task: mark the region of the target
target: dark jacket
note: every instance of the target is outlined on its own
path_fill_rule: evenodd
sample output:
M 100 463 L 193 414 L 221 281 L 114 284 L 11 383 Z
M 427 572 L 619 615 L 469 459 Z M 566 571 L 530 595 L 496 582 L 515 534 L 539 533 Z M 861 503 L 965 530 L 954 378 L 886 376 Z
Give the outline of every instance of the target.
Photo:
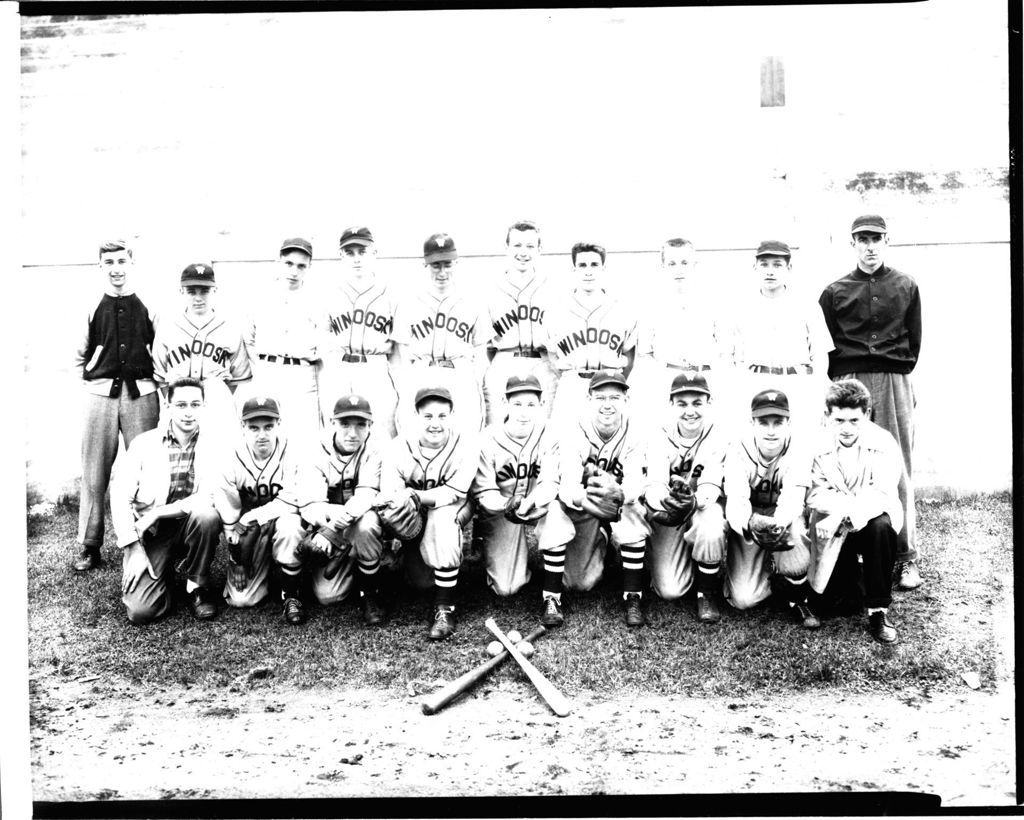
M 89 319 L 87 344 L 83 353 L 83 379 L 88 380 L 112 379 L 110 397 L 119 397 L 122 385 L 127 387 L 132 398 L 140 396 L 135 380 L 154 378 L 151 351 L 154 338 L 153 324 L 148 309 L 135 293 L 120 296 L 104 295 Z

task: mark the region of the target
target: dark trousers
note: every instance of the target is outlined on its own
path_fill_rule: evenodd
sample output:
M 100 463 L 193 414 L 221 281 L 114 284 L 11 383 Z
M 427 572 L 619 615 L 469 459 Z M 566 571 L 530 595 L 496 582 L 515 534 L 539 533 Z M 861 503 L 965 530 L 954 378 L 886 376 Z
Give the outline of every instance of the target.
M 888 514 L 883 514 L 872 519 L 860 530 L 847 535 L 828 583 L 820 598 L 823 610 L 838 609 L 842 604 L 860 600 L 865 607 L 888 607 L 891 602 L 892 577 L 897 549 L 897 534 L 893 531 Z

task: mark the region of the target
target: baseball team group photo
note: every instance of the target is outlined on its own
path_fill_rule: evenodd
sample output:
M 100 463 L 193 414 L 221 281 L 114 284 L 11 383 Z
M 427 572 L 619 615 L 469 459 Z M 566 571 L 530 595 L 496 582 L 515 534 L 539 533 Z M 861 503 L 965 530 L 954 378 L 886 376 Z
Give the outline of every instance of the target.
M 57 817 L 67 801 L 253 798 L 790 792 L 900 795 L 928 806 L 1013 803 L 1012 511 L 1010 499 L 1008 185 L 995 138 L 934 143 L 857 130 L 912 118 L 899 103 L 843 97 L 832 115 L 812 107 L 828 83 L 808 69 L 828 64 L 834 86 L 865 95 L 855 66 L 842 69 L 803 36 L 779 41 L 797 57 L 718 58 L 703 46 L 684 59 L 665 51 L 673 30 L 722 37 L 726 10 L 564 10 L 560 12 L 23 16 L 26 271 L 59 306 L 51 333 L 26 314 L 25 382 L 56 402 L 26 400 L 28 729 L 31 800 Z M 157 79 L 164 63 L 179 73 L 166 110 L 199 117 L 169 138 L 134 116 L 112 131 L 81 132 L 96 208 L 77 224 L 35 164 L 78 139 L 56 128 L 108 92 Z M 979 77 L 991 72 L 1006 11 L 993 7 L 967 25 L 951 8 L 878 10 L 893 39 L 906 27 L 974 37 Z M 517 33 L 536 37 L 541 62 L 576 33 L 636 55 L 583 74 L 506 67 Z M 500 76 L 494 112 L 474 155 L 429 126 L 398 156 L 398 99 L 426 121 L 472 131 L 489 115 L 455 108 Z M 454 51 L 415 77 L 386 64 L 375 43 L 430 53 L 425 35 L 459 24 L 472 33 L 457 53 L 485 68 L 474 78 Z M 605 94 L 637 123 L 647 105 L 680 124 L 641 136 L 623 122 L 584 122 Z M 696 86 L 669 106 L 674 59 L 716 61 L 717 91 Z M 752 146 L 739 158 L 689 121 L 706 114 L 748 128 Z M 196 49 L 221 41 L 234 16 L 236 64 L 210 75 L 187 62 Z M 807 128 L 835 129 L 852 155 L 842 166 L 797 146 Z M 123 172 L 133 190 L 142 172 L 170 192 L 128 204 L 101 190 Z M 337 115 L 299 77 L 348 70 Z M 682 130 L 719 165 L 675 156 L 675 128 Z M 578 115 L 583 134 L 536 135 L 543 117 L 568 124 Z M 253 157 L 277 157 L 299 128 L 308 151 L 287 150 L 251 179 Z M 46 220 L 68 232 L 51 250 L 32 243 Z M 1000 122 L 997 93 L 974 101 L 977 117 Z M 794 11 L 760 9 L 765 25 L 809 19 Z M 271 42 L 307 43 L 305 49 L 259 61 Z M 848 35 L 854 9 L 819 10 Z M 633 148 L 605 169 L 601 157 L 625 139 Z M 745 48 L 770 53 L 751 27 Z M 322 125 L 339 124 L 337 149 Z M 259 88 L 279 106 L 272 120 Z

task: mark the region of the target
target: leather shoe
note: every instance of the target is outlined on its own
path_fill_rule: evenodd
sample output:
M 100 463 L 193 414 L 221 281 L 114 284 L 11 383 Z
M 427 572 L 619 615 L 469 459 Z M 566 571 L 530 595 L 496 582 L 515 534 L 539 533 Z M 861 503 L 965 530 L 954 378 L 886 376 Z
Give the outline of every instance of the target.
M 362 619 L 365 625 L 370 626 L 380 625 L 384 618 L 384 614 L 382 609 L 376 598 L 376 594 L 369 592 L 364 592 L 361 601 Z
M 209 620 L 214 618 L 217 613 L 217 608 L 212 595 L 206 587 L 198 586 L 188 594 L 190 604 L 194 617 L 199 620 Z
M 881 643 L 889 644 L 897 642 L 898 638 L 897 632 L 895 628 L 888 619 L 886 611 L 878 611 L 870 614 L 869 619 L 870 630 L 873 638 L 877 641 Z
M 716 603 L 712 597 L 708 595 L 699 595 L 697 598 L 697 618 L 700 623 L 711 624 L 717 623 L 721 620 L 721 615 Z
M 559 626 L 563 624 L 564 618 L 560 604 L 554 597 L 544 597 L 543 610 L 541 618 L 541 622 L 544 626 L 549 627 Z
M 283 616 L 285 621 L 291 625 L 301 625 L 308 619 L 303 604 L 299 598 L 295 597 L 286 597 L 283 602 Z
M 454 607 L 440 605 L 435 607 L 434 620 L 428 635 L 429 639 L 435 641 L 443 640 L 453 634 L 455 627 Z
M 923 580 L 914 561 L 908 561 L 897 564 L 895 570 L 897 589 L 904 591 L 914 590 L 923 584 Z
M 79 554 L 73 563 L 73 569 L 78 572 L 84 572 L 89 571 L 97 567 L 101 564 L 101 558 L 99 548 L 91 546 L 83 546 Z
M 791 610 L 794 620 L 800 623 L 803 628 L 808 629 L 818 629 L 821 625 L 821 621 L 811 610 L 805 601 L 791 605 Z
M 641 596 L 637 593 L 627 593 L 625 597 L 625 619 L 627 626 L 636 627 L 644 625 L 646 621 L 641 608 Z

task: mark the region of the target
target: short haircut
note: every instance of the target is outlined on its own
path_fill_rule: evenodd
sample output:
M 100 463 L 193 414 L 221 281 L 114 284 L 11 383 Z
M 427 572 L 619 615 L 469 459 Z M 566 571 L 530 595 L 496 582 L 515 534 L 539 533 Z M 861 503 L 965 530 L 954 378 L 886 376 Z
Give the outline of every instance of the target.
M 510 235 L 512 230 L 522 231 L 520 232 L 531 231 L 536 232 L 538 236 L 538 244 L 540 241 L 540 232 L 538 226 L 533 222 L 529 220 L 521 220 L 514 223 L 507 229 L 506 240 L 506 245 L 508 245 L 510 241 Z
M 110 252 L 125 251 L 130 259 L 133 257 L 132 250 L 124 240 L 116 239 L 112 239 L 101 243 L 99 247 L 99 258 L 102 258 L 102 254 Z
M 201 381 L 192 377 L 182 377 L 171 382 L 168 386 L 167 402 L 170 403 L 176 390 L 182 388 L 194 387 L 199 389 L 204 400 L 205 400 L 205 391 Z
M 438 396 L 429 395 L 424 397 L 414 405 L 414 409 L 417 413 L 425 404 L 432 402 L 436 402 L 448 405 L 449 412 L 453 411 L 453 402 Z
M 591 252 L 600 254 L 602 266 L 605 262 L 606 256 L 605 248 L 599 245 L 592 243 L 579 242 L 572 247 L 571 252 L 572 262 L 575 266 L 577 257 L 580 253 Z
M 692 241 L 686 239 L 677 237 L 666 240 L 663 244 L 661 250 L 661 260 L 664 261 L 665 255 L 665 248 L 670 247 L 674 248 L 687 247 L 695 247 Z
M 861 409 L 866 415 L 870 414 L 871 406 L 871 396 L 866 386 L 860 380 L 849 378 L 834 382 L 826 389 L 825 402 L 826 413 L 830 412 L 832 408 Z

